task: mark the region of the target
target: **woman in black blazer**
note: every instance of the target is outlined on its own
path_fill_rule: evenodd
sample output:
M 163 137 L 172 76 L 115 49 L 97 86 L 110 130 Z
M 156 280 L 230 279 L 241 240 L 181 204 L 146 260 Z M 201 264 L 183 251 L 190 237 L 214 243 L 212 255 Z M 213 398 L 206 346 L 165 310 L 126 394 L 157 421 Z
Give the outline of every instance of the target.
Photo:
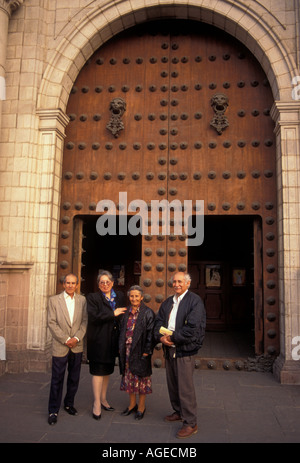
M 89 363 L 90 374 L 93 375 L 92 382 L 94 399 L 93 410 L 93 418 L 97 419 L 101 419 L 101 407 L 109 411 L 115 410 L 108 404 L 106 396 L 109 380 L 109 376 L 114 372 L 115 358 L 118 354 L 119 318 L 126 310 L 124 295 L 119 291 L 113 291 L 113 278 L 110 272 L 106 271 L 101 271 L 98 276 L 97 282 L 100 290 L 96 293 L 92 293 L 87 296 L 88 328 L 87 329 L 87 356 Z
M 151 358 L 153 343 L 153 329 L 155 316 L 153 311 L 142 302 L 143 298 L 143 292 L 141 287 L 137 286 L 132 286 L 128 292 L 130 303 L 128 310 L 122 318 L 121 322 L 119 342 L 120 364 L 120 371 L 122 375 L 121 385 L 120 389 L 129 393 L 130 404 L 122 414 L 126 416 L 136 411 L 135 419 L 139 420 L 143 418 L 145 411 L 145 403 L 146 395 L 152 393 L 151 375 L 152 373 L 151 362 Z M 139 403 L 137 406 L 136 397 L 139 394 Z

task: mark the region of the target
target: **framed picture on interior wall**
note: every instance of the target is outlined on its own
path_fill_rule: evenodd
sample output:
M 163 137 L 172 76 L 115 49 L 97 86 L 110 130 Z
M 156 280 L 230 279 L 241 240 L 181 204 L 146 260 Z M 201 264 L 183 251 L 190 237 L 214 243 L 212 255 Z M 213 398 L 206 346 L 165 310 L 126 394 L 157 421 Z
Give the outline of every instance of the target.
M 221 265 L 217 264 L 207 264 L 205 267 L 205 279 L 206 287 L 220 287 L 221 285 Z
M 122 286 L 126 285 L 125 284 L 125 266 L 123 265 L 114 265 L 112 271 L 113 278 L 117 285 Z
M 246 284 L 246 272 L 245 268 L 235 268 L 233 269 L 232 282 L 233 286 L 245 286 Z

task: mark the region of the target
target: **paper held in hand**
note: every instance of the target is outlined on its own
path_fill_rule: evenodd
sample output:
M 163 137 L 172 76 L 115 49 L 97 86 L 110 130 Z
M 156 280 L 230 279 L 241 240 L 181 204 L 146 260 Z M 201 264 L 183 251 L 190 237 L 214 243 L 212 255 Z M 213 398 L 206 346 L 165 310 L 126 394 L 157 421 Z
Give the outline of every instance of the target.
M 174 332 L 170 330 L 162 326 L 161 325 L 159 332 L 160 334 L 165 335 L 170 335 L 170 337 L 173 333 Z

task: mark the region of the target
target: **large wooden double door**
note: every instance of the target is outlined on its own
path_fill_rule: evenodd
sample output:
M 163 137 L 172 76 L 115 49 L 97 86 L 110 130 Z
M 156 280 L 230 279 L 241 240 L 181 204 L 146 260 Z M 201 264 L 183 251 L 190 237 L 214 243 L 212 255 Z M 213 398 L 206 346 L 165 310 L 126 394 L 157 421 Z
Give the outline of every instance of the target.
M 72 270 L 81 276 L 81 291 L 86 293 L 95 289 L 95 275 L 104 266 L 118 275 L 120 287 L 139 282 L 145 291 L 145 301 L 156 311 L 164 298 L 171 293 L 170 279 L 176 270 L 189 270 L 189 260 L 199 262 L 222 261 L 221 256 L 211 259 L 207 246 L 203 257 L 199 246 L 196 251 L 186 247 L 184 228 L 181 233 L 174 233 L 176 221 L 184 221 L 184 200 L 192 200 L 194 217 L 196 200 L 204 200 L 204 217 L 250 217 L 249 223 L 253 269 L 252 294 L 257 336 L 256 351 L 278 351 L 278 306 L 277 289 L 275 152 L 272 121 L 269 114 L 272 103 L 272 95 L 266 78 L 260 66 L 245 47 L 228 35 L 215 28 L 199 23 L 174 20 L 147 23 L 116 36 L 95 52 L 80 72 L 72 90 L 67 109 L 71 121 L 67 127 L 62 174 L 62 191 L 58 273 L 58 290 L 60 290 L 63 276 Z M 163 216 L 158 221 L 158 234 L 149 232 L 141 236 L 124 235 L 100 236 L 95 230 L 100 213 L 96 205 L 105 198 L 112 214 L 127 216 L 127 221 L 136 214 L 127 207 L 139 199 L 146 202 L 151 225 L 151 201 L 178 200 L 182 215 L 171 215 L 169 235 L 163 235 Z M 231 236 L 239 237 L 239 221 L 235 220 Z M 216 221 L 217 232 L 222 236 L 222 223 Z

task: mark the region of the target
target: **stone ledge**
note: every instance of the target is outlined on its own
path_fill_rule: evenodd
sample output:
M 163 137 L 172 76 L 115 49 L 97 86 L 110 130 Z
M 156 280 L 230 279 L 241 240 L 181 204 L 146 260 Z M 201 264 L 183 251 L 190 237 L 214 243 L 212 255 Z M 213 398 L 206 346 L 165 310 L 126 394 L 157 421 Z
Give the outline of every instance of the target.
M 273 367 L 273 373 L 275 377 L 281 384 L 294 385 L 300 385 L 300 361 L 289 360 L 285 360 L 281 355 L 275 360 Z
M 13 272 L 22 273 L 29 270 L 34 266 L 34 262 L 14 262 L 0 261 L 0 273 L 4 273 Z
M 24 350 L 16 351 L 6 351 L 6 360 L 0 361 L 0 376 L 6 373 L 12 373 L 41 372 L 47 372 L 51 370 L 51 361 L 52 357 L 51 352 L 51 348 L 49 347 L 43 351 L 41 350 L 37 351 L 28 349 Z

